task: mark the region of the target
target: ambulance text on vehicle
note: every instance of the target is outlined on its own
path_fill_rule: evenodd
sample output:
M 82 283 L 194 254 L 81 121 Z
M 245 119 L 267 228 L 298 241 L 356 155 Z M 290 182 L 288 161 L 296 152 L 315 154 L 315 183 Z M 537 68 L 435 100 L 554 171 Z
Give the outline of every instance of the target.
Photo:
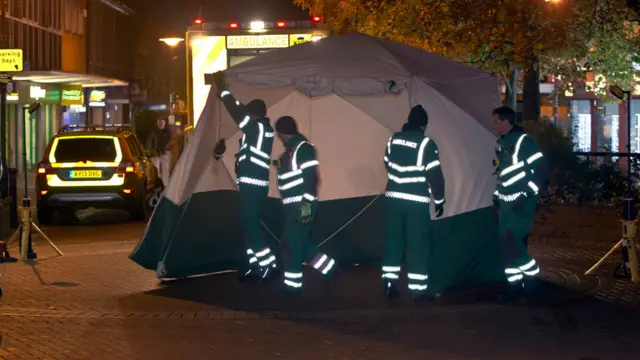
M 320 17 L 314 17 L 309 20 L 301 21 L 266 21 L 258 20 L 243 22 L 211 23 L 197 22 L 186 32 L 187 66 L 187 82 L 189 121 L 190 127 L 195 127 L 206 102 L 210 87 L 205 81 L 205 74 L 211 74 L 217 71 L 223 70 L 250 59 L 262 53 L 292 46 L 309 41 L 316 41 L 329 35 L 328 31 L 322 26 Z

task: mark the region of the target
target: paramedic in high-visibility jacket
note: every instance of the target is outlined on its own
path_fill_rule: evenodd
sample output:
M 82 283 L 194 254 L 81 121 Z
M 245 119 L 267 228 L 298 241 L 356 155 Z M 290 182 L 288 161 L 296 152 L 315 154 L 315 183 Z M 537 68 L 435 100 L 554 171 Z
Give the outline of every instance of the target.
M 235 167 L 240 199 L 240 209 L 247 247 L 248 268 L 241 275 L 240 280 L 256 280 L 273 278 L 276 267 L 276 257 L 263 236 L 260 213 L 263 206 L 268 196 L 270 172 L 271 154 L 275 133 L 266 114 L 267 110 L 266 104 L 260 99 L 251 100 L 246 106 L 235 99 L 229 90 L 224 79 L 224 72 L 215 72 L 214 79 L 221 99 L 232 118 L 236 122 L 243 133 L 239 146 L 239 151 L 236 155 Z M 219 159 L 227 148 L 223 138 L 216 145 L 214 152 L 215 159 Z
M 505 268 L 505 273 L 509 286 L 497 299 L 502 302 L 516 300 L 522 297 L 527 298 L 534 294 L 535 286 L 540 269 L 534 258 L 528 253 L 526 244 L 528 236 L 532 228 L 540 190 L 546 188 L 549 174 L 548 164 L 535 140 L 524 132 L 523 128 L 516 124 L 516 113 L 510 108 L 505 106 L 493 110 L 493 129 L 500 137 L 498 141 L 498 160 L 497 164 L 498 182 L 497 188 L 494 194 L 494 202 L 498 207 L 498 221 L 500 246 Z
M 418 105 L 412 108 L 409 114 L 407 123 L 403 126 L 402 131 L 393 134 L 387 142 L 384 160 L 388 173 L 388 178 L 385 196 L 386 212 L 386 243 L 382 271 L 385 296 L 392 298 L 399 296 L 397 284 L 401 270 L 401 261 L 406 248 L 406 255 L 408 286 L 415 300 L 425 299 L 429 300 L 434 297 L 427 291 L 428 281 L 427 266 L 428 244 L 430 240 L 431 223 L 430 202 L 434 202 L 437 219 L 444 213 L 445 195 L 445 183 L 439 159 L 438 148 L 435 142 L 424 134 L 429 120 L 427 113 L 422 106 Z
M 275 126 L 277 135 L 284 144 L 285 150 L 279 159 L 275 164 L 278 168 L 278 183 L 285 214 L 284 236 L 286 253 L 284 279 L 285 290 L 296 295 L 303 286 L 302 262 L 306 262 L 329 279 L 333 276 L 336 269 L 336 261 L 327 255 L 319 251 L 317 247 L 311 244 L 311 238 L 310 234 L 317 211 L 318 203 L 318 162 L 314 145 L 304 136 L 299 133 L 296 121 L 291 116 L 285 116 L 278 119 Z

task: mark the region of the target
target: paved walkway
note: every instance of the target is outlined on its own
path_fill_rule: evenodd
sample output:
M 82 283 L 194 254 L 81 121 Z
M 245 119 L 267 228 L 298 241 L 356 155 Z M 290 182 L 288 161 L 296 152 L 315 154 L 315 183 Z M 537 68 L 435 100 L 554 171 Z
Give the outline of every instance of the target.
M 58 257 L 42 243 L 37 248 L 41 257 L 37 264 L 0 264 L 5 297 L 0 302 L 0 359 L 296 359 L 488 359 L 636 360 L 640 358 L 640 315 L 636 310 L 640 303 L 640 285 L 614 279 L 609 275 L 615 266 L 615 258 L 593 277 L 581 276 L 586 266 L 608 249 L 610 241 L 592 241 L 586 235 L 579 241 L 566 241 L 574 235 L 559 234 L 548 224 L 539 224 L 531 247 L 542 265 L 544 279 L 572 291 L 566 292 L 550 285 L 546 306 L 535 307 L 499 306 L 487 301 L 483 292 L 475 293 L 473 298 L 451 296 L 431 305 L 415 307 L 403 300 L 388 304 L 379 295 L 377 276 L 367 269 L 350 269 L 342 282 L 327 296 L 318 285 L 309 287 L 301 300 L 283 298 L 272 284 L 253 288 L 237 283 L 233 274 L 197 278 L 161 285 L 152 272 L 141 269 L 126 257 L 144 230 L 143 225 L 134 223 L 121 226 L 105 225 L 89 227 L 50 228 L 46 231 L 61 247 L 66 256 Z

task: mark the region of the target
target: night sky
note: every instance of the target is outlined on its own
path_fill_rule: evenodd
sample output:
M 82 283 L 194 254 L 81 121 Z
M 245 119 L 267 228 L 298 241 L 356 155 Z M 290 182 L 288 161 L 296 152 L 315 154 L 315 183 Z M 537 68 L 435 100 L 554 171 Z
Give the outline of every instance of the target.
M 200 8 L 202 9 L 202 17 L 205 22 L 223 21 L 266 20 L 300 20 L 309 19 L 309 14 L 293 5 L 293 0 L 137 0 L 142 2 L 139 14 L 143 22 L 148 23 L 160 22 L 164 32 L 168 35 L 182 35 L 197 16 Z

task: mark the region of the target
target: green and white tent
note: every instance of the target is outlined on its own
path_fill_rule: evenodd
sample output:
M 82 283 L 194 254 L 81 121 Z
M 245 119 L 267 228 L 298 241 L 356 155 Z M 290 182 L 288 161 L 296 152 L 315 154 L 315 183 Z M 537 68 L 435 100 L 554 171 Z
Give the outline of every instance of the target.
M 264 99 L 273 123 L 279 116 L 290 115 L 296 119 L 300 129 L 317 147 L 321 180 L 319 213 L 312 230 L 313 241 L 343 265 L 380 263 L 384 244 L 384 211 L 383 202 L 387 173 L 382 160 L 388 138 L 402 127 L 412 106 L 420 103 L 427 111 L 430 119 L 427 135 L 438 143 L 446 185 L 446 204 L 444 217 L 433 222 L 433 240 L 428 254 L 430 274 L 436 288 L 443 290 L 454 285 L 491 282 L 504 279 L 497 243 L 497 227 L 492 217 L 491 202 L 496 180 L 492 174 L 496 138 L 491 129 L 491 110 L 500 105 L 498 81 L 494 75 L 408 46 L 360 34 L 351 34 L 328 38 L 264 54 L 226 70 L 227 80 L 234 95 L 245 103 L 255 98 Z M 188 145 L 179 160 L 165 193 L 148 224 L 144 237 L 131 255 L 131 259 L 145 268 L 156 271 L 159 278 L 178 278 L 240 268 L 246 260 L 242 228 L 239 220 L 233 156 L 242 134 L 217 97 L 215 91 L 211 91 Z M 279 245 L 284 222 L 276 182 L 276 171 L 272 168 L 269 204 L 263 209 L 264 234 L 275 247 Z M 212 155 L 215 142 L 221 138 L 227 139 L 227 154 L 217 162 Z M 276 159 L 284 149 L 277 139 L 272 155 Z

